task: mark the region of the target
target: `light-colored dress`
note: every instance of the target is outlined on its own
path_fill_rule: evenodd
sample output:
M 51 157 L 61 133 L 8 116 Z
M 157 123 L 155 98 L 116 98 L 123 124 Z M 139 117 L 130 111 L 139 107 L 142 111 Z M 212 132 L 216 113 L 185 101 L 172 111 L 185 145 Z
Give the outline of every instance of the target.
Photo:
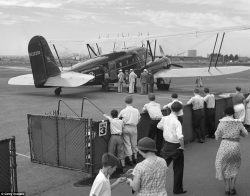
M 233 119 L 233 117 L 227 116 L 223 118 L 222 118 L 215 133 L 215 137 L 217 140 L 222 137 L 222 140 L 216 156 L 215 164 L 216 172 L 216 176 L 219 180 L 226 179 L 234 177 L 236 177 L 238 174 L 241 163 L 240 142 L 239 144 L 240 139 L 240 136 L 246 137 L 249 134 L 243 125 L 239 120 Z
M 166 182 L 167 176 L 166 177 L 167 167 L 166 162 L 163 158 L 155 156 L 156 157 L 152 157 L 148 158 L 141 162 L 137 164 L 133 171 L 133 175 L 139 177 L 140 181 L 140 188 L 138 192 L 137 196 L 167 196 L 166 186 Z
M 245 114 L 245 119 L 244 124 L 249 125 L 250 125 L 250 95 L 248 95 L 248 96 L 245 101 L 246 101 L 246 104 L 245 109 L 246 107 Z

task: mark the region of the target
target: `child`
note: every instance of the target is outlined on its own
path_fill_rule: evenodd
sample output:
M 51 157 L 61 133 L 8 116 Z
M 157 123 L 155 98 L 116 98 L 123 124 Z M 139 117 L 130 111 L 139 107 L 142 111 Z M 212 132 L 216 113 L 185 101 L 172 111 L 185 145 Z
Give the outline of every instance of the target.
M 111 186 L 110 184 L 109 177 L 114 173 L 119 163 L 119 160 L 113 155 L 109 153 L 104 153 L 102 157 L 102 168 L 99 172 L 94 181 L 90 192 L 90 196 L 111 196 L 111 189 L 112 189 L 118 185 L 118 184 L 123 182 L 127 179 L 125 177 L 121 177 L 116 180 Z
M 118 118 L 118 111 L 114 109 L 111 112 L 111 117 L 105 114 L 104 113 L 104 117 L 105 117 L 109 120 L 110 124 L 111 137 L 109 141 L 108 148 L 108 152 L 114 155 L 115 155 L 115 152 L 117 152 L 117 155 L 116 155 L 121 162 L 122 167 L 121 171 L 125 166 L 124 153 L 124 144 L 122 136 L 123 122 L 123 121 Z

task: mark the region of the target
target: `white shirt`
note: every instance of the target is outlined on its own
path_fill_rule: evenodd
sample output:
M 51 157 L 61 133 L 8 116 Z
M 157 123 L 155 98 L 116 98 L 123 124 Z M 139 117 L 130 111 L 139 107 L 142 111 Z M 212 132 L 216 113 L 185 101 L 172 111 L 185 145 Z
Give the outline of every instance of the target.
M 169 103 L 168 104 L 163 106 L 163 110 L 164 109 L 168 108 L 171 109 L 171 107 L 174 102 L 178 102 L 182 104 L 183 106 L 183 103 L 177 99 L 173 99 L 173 101 Z M 183 109 L 181 109 L 177 114 L 176 112 L 177 116 L 183 116 L 184 112 L 183 114 Z
M 111 134 L 120 134 L 120 135 L 122 134 L 123 122 L 123 121 L 118 118 L 112 118 L 109 116 L 105 114 L 104 115 L 110 122 L 110 128 Z
M 100 170 L 94 181 L 91 189 L 90 194 L 89 196 L 94 196 L 92 195 L 99 196 L 111 196 L 111 187 L 110 183 L 109 178 L 105 178 L 107 177 L 101 172 L 103 171 Z
M 125 109 L 121 110 L 121 111 L 118 116 L 119 119 L 121 116 L 124 123 L 124 125 L 130 125 L 137 126 L 138 123 L 140 118 L 140 114 L 138 110 L 138 109 L 135 108 L 130 105 L 127 105 Z
M 234 115 L 235 119 L 237 119 L 242 122 L 244 121 L 245 117 L 245 107 L 243 103 L 239 103 L 241 104 L 234 105 L 234 111 L 235 111 Z
M 129 75 L 129 82 L 135 82 L 135 81 L 137 77 L 137 75 L 133 72 L 132 71 Z
M 184 137 L 182 133 L 182 126 L 180 122 L 175 114 L 171 113 L 170 115 L 162 117 L 161 121 L 158 123 L 157 128 L 162 129 L 163 131 L 163 136 L 165 141 L 172 143 L 179 143 L 179 139 L 181 139 Z
M 213 94 L 208 94 L 203 98 L 207 105 L 207 108 L 215 108 L 215 98 Z
M 142 110 L 142 112 L 143 112 L 147 111 L 151 119 L 161 119 L 163 116 L 161 110 L 161 106 L 160 104 L 155 102 L 156 101 L 151 101 L 147 104 L 145 104 Z
M 192 109 L 195 110 L 201 109 L 204 108 L 204 101 L 202 97 L 200 95 L 196 94 L 194 94 L 196 95 L 192 97 L 187 103 L 188 104 L 192 104 Z

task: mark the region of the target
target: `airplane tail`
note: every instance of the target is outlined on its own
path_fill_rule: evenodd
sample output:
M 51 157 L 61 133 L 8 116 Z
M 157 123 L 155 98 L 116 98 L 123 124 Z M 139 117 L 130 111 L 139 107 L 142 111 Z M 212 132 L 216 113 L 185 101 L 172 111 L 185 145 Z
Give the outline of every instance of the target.
M 61 72 L 57 65 L 57 64 L 53 55 L 46 40 L 41 36 L 34 36 L 30 41 L 28 47 L 28 51 L 31 65 L 34 82 L 35 86 L 39 88 L 39 87 L 43 87 L 48 78 L 51 77 L 59 75 Z

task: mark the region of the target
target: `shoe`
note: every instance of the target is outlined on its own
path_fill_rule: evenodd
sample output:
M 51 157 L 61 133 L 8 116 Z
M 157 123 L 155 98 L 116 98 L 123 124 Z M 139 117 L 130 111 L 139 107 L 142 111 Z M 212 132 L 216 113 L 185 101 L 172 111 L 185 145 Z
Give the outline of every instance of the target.
M 225 195 L 230 195 L 230 191 L 225 191 Z
M 180 192 L 174 192 L 174 194 L 184 194 L 188 192 L 185 190 L 184 190 Z
M 231 195 L 236 195 L 236 189 L 231 189 L 230 192 Z

